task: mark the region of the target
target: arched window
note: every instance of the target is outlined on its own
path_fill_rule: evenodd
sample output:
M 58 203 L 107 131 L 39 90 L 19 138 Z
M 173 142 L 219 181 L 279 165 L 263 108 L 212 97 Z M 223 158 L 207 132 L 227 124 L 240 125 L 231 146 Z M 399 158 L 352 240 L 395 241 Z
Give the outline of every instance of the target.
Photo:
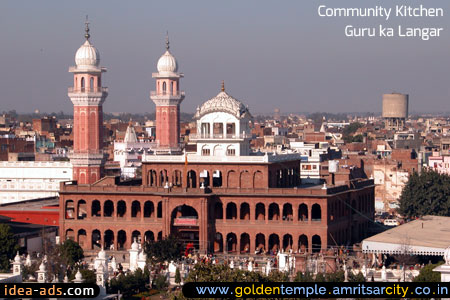
M 89 86 L 90 90 L 93 90 L 94 88 L 94 78 L 92 77 L 90 77 L 90 85 Z
M 84 90 L 85 86 L 85 80 L 83 76 L 81 79 L 81 86 L 82 92 Z
M 163 90 L 163 94 L 167 93 L 166 92 L 166 82 L 163 82 L 163 87 L 162 85 Z
M 173 95 L 174 93 L 173 86 L 173 82 L 171 82 L 170 86 L 170 90 Z

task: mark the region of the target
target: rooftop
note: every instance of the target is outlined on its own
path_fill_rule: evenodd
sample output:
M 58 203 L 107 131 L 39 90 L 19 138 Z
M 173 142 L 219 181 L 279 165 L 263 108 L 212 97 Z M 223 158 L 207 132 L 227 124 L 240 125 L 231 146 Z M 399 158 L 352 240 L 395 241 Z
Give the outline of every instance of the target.
M 386 231 L 363 240 L 362 247 L 364 253 L 375 253 L 394 254 L 407 253 L 415 255 L 433 255 L 442 256 L 446 248 L 450 246 L 450 228 L 448 225 L 450 221 L 450 217 L 436 216 L 432 216 L 428 215 L 421 218 L 393 228 Z

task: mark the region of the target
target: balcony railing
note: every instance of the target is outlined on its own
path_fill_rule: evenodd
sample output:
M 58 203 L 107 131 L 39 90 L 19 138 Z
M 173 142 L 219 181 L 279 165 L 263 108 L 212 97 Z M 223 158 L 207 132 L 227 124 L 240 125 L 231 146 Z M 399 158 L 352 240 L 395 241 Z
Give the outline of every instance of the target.
M 69 87 L 68 90 L 69 93 L 97 93 L 108 92 L 108 88 L 106 87 L 93 87 L 87 88 L 89 87 L 81 88 Z
M 250 134 L 244 134 L 246 133 L 240 134 L 211 134 L 193 133 L 195 134 L 190 134 L 189 137 L 190 140 L 201 139 L 241 139 L 250 138 L 253 136 Z
M 176 91 L 172 92 L 167 90 L 168 91 L 161 91 L 159 92 L 155 91 L 151 91 L 150 94 L 152 96 L 184 96 L 185 94 L 185 92 L 183 91 Z

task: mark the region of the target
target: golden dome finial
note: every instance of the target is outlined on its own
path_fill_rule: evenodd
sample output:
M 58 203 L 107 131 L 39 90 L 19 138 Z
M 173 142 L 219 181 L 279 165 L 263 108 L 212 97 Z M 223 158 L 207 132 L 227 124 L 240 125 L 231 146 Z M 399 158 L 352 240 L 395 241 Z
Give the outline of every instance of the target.
M 225 91 L 225 87 L 224 80 L 222 80 L 221 91 L 224 92 Z

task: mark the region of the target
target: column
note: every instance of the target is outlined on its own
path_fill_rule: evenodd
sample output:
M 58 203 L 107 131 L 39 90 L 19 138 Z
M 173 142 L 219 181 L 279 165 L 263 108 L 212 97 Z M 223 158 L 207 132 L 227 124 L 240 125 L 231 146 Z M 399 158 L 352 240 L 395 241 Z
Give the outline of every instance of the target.
M 240 243 L 241 245 L 241 234 L 236 234 L 236 250 L 237 254 L 240 254 L 241 248 Z
M 293 220 L 294 224 L 296 224 L 297 226 L 298 222 L 299 210 L 299 205 L 294 205 L 292 206 L 293 214 Z
M 199 227 L 199 244 L 200 242 L 199 248 L 200 252 L 205 253 L 207 252 L 208 240 L 208 222 L 207 199 L 202 198 L 200 202 Z
M 265 205 L 265 223 L 268 224 L 269 216 L 269 206 L 270 204 L 268 203 L 266 204 Z
M 312 205 L 310 202 L 308 205 L 308 224 L 310 225 L 312 222 Z
M 227 203 L 223 203 L 223 222 L 225 223 L 227 222 L 226 215 L 226 211 Z
M 165 197 L 162 201 L 162 213 L 163 227 L 162 234 L 163 238 L 168 236 L 170 233 L 170 212 L 168 212 L 168 204 L 169 200 L 166 198 Z

